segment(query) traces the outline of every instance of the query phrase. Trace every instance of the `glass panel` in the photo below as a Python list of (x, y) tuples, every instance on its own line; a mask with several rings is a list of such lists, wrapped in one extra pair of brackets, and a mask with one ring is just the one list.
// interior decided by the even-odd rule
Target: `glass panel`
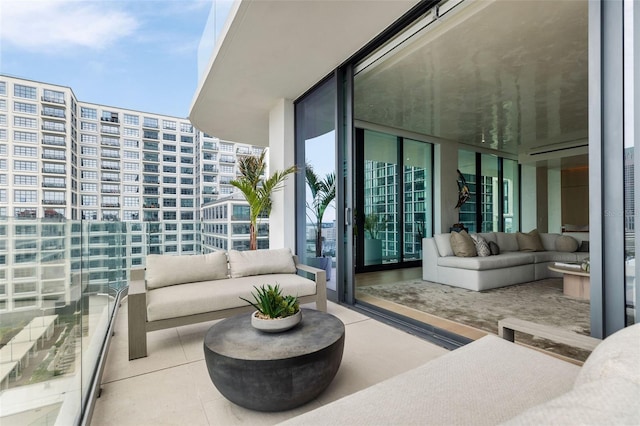
[(398, 168), (397, 160), (398, 152), (398, 138), (391, 135), (365, 130), (364, 157), (364, 231), (364, 262), (365, 266), (399, 261), (398, 220), (397, 212), (398, 198), (398, 188), (397, 184)]
[(458, 169), (465, 181), (470, 195), (469, 199), (459, 207), (459, 218), (458, 223), (461, 223), (470, 232), (476, 232), (476, 205), (477, 201), (476, 192), (476, 153), (464, 150), (460, 150), (458, 157)]
[(513, 233), (519, 230), (520, 217), (519, 206), (519, 178), (517, 161), (507, 159), (503, 159), (503, 220), (504, 232), (508, 232)]
[(636, 242), (635, 235), (635, 163), (634, 156), (635, 146), (625, 147), (624, 172), (625, 233), (625, 287), (626, 325), (633, 325), (636, 321), (636, 280), (635, 247)]
[[(331, 78), (305, 99), (296, 105), (297, 144), (303, 144), (305, 172), (302, 176), (305, 180), (305, 228), (296, 232), (305, 234), (304, 248), (296, 250), (303, 255), (301, 261), (306, 264), (327, 270), (327, 287), (331, 290), (336, 290), (335, 275), (336, 239), (335, 180), (336, 145), (335, 118), (335, 106), (336, 92), (335, 79)], [(302, 244), (300, 237), (297, 244)], [(309, 179), (310, 174), (315, 177)]]
[(432, 219), (431, 215), (432, 209), (432, 145), (423, 142), (405, 139), (403, 144), (404, 176), (404, 261), (422, 259), (422, 237), (432, 236)]
[(486, 154), (481, 154), (481, 180), (482, 184), (481, 191), (481, 215), (482, 219), (481, 228), (481, 232), (494, 232), (499, 230), (499, 193), (498, 170), (498, 157)]

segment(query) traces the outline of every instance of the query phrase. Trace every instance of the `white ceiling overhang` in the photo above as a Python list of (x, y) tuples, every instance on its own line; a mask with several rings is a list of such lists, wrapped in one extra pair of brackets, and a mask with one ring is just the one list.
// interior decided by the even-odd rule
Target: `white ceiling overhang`
[(373, 1), (367, 0), (343, 1), (309, 0), (285, 1), (243, 1), (235, 5), (226, 24), (226, 32), (222, 34), (207, 68), (202, 76), (192, 102), (189, 118), (198, 129), (222, 139), (263, 146), (268, 145), (268, 130), (269, 111), (279, 99), (296, 99), (375, 37), (420, 1), (414, 0)]

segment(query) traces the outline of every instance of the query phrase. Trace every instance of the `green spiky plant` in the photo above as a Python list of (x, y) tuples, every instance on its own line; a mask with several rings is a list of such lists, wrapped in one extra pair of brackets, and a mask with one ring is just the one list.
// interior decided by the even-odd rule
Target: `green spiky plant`
[(271, 194), (274, 192), (283, 188), (284, 181), (288, 175), (294, 173), (297, 169), (295, 165), (281, 171), (277, 171), (267, 178), (264, 177), (266, 166), (265, 159), (266, 151), (264, 151), (258, 156), (249, 156), (240, 158), (238, 165), (240, 176), (229, 183), (239, 189), (243, 194), (249, 205), (250, 211), (250, 250), (257, 250), (257, 221), (261, 214), (269, 215), (271, 210), (272, 205)]
[(329, 173), (322, 179), (317, 175), (310, 164), (307, 164), (305, 169), (306, 181), (311, 193), (312, 199), (311, 203), (307, 202), (307, 210), (312, 213), (314, 217), (310, 219), (314, 222), (316, 234), (315, 249), (316, 257), (322, 257), (322, 222), (324, 214), (326, 210), (335, 198), (336, 194), (336, 190), (335, 173)]
[(289, 295), (283, 296), (280, 288), (277, 283), (275, 286), (269, 285), (263, 285), (259, 288), (254, 286), (256, 292), (252, 294), (254, 301), (251, 301), (242, 297), (239, 297), (250, 304), (259, 312), (261, 317), (266, 318), (284, 318), (293, 315), (299, 311), (299, 303), (296, 296)]

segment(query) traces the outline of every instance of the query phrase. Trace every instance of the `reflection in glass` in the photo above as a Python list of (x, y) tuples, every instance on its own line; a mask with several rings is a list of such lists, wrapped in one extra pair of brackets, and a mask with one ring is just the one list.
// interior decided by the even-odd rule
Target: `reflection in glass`
[(635, 188), (634, 184), (635, 178), (635, 172), (634, 147), (626, 147), (624, 154), (624, 188), (625, 220), (625, 284), (626, 318), (627, 325), (635, 324), (636, 314), (636, 281), (635, 277), (636, 273), (635, 256)]
[[(470, 197), (459, 209), (459, 217), (458, 222), (464, 225), (468, 232), (476, 232), (476, 205), (477, 201), (476, 184), (476, 154), (473, 152), (460, 149), (458, 157), (458, 169), (465, 179), (470, 193)], [(451, 174), (453, 180), (456, 175)]]
[(404, 191), (404, 243), (403, 260), (417, 260), (422, 258), (422, 238), (432, 235), (432, 220), (431, 216), (432, 196), (432, 175), (431, 171), (432, 159), (432, 145), (423, 142), (405, 139), (403, 145)]

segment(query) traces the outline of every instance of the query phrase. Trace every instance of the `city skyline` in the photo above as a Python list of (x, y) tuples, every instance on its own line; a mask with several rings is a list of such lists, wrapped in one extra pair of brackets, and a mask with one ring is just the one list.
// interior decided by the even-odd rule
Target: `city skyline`
[(210, 0), (164, 0), (108, 2), (104, 1), (76, 1), (70, 0), (30, 1), (0, 0), (0, 71), (6, 75), (73, 88), (75, 96), (98, 104), (187, 118), (192, 96), (197, 85), (197, 49), (212, 4)]

